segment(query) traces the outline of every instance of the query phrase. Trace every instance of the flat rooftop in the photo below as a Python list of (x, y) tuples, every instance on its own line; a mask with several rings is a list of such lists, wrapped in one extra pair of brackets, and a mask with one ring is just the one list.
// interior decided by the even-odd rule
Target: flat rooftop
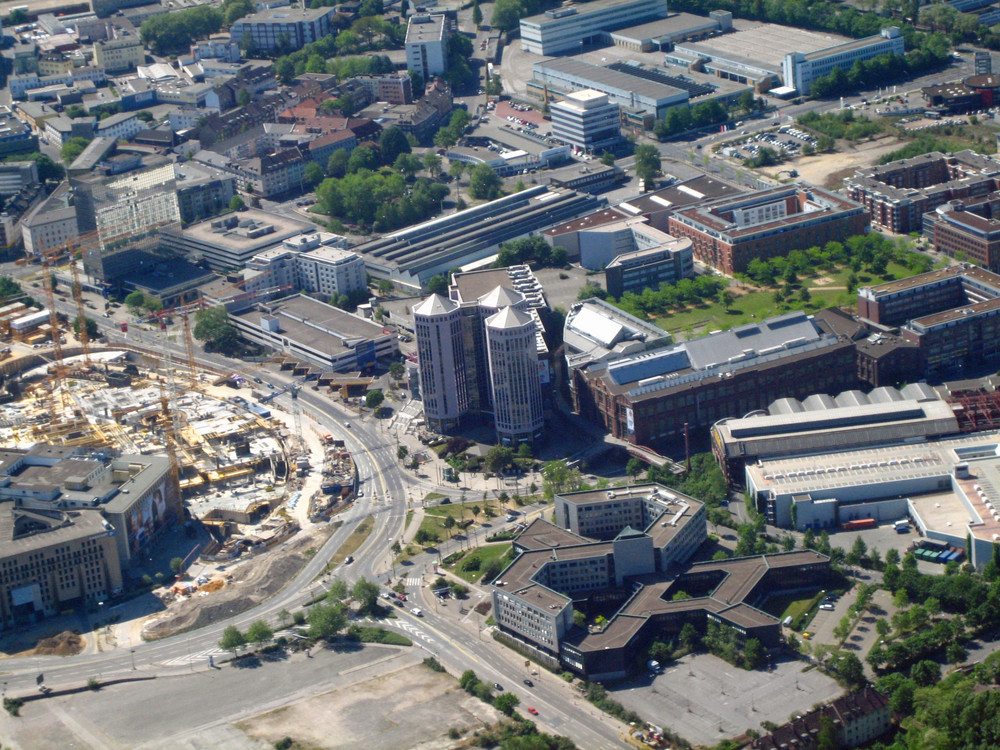
[(546, 230), (543, 234), (549, 237), (555, 237), (569, 233), (597, 227), (607, 224), (619, 222), (629, 217), (615, 208), (609, 208), (600, 210)]
[(273, 316), (279, 319), (281, 333), (294, 340), (318, 344), (317, 337), (326, 334), (342, 340), (357, 339), (375, 339), (385, 335), (382, 326), (304, 295), (295, 295), (263, 305), (263, 309), (251, 309), (232, 316), (259, 329), (262, 317)]
[(312, 9), (304, 9), (293, 6), (286, 6), (264, 10), (242, 18), (237, 23), (251, 24), (258, 23), (276, 23), (280, 24), (287, 23), (312, 22), (332, 13), (332, 8), (324, 7)]
[(216, 247), (240, 252), (259, 251), (276, 244), (290, 237), (306, 231), (314, 231), (315, 227), (311, 223), (255, 209), (248, 209), (192, 224), (178, 232), (186, 239)]
[(438, 15), (419, 14), (410, 17), (407, 27), (405, 43), (409, 44), (422, 43), (442, 40), (445, 34), (446, 19), (444, 15)]
[(690, 30), (698, 30), (708, 27), (714, 27), (719, 24), (713, 18), (686, 13), (672, 13), (668, 17), (644, 23), (618, 29), (612, 32), (612, 36), (636, 40), (640, 42), (650, 40), (656, 41), (664, 37), (671, 38)]
[(612, 89), (622, 92), (629, 92), (641, 97), (658, 102), (668, 100), (686, 100), (688, 95), (685, 90), (639, 77), (630, 75), (608, 68), (584, 62), (572, 57), (551, 58), (534, 64), (533, 69), (536, 75), (550, 71), (555, 73), (580, 79), (598, 90)]
[(954, 265), (947, 268), (932, 271), (904, 279), (862, 288), (859, 292), (863, 292), (866, 297), (877, 300), (881, 297), (889, 296), (913, 289), (929, 286), (951, 279), (959, 279), (966, 277), (976, 282), (980, 285), (995, 289), (998, 296), (1000, 296), (1000, 276), (985, 269), (969, 265)]
[(688, 49), (724, 59), (742, 59), (759, 63), (762, 68), (781, 70), (785, 55), (792, 52), (808, 53), (850, 41), (847, 37), (804, 30), (776, 24), (762, 23), (748, 28), (719, 36), (693, 44), (678, 45), (678, 49)]
[(676, 210), (696, 203), (738, 195), (746, 192), (743, 188), (735, 186), (718, 178), (706, 176), (698, 176), (617, 204), (617, 209), (633, 214), (657, 213), (666, 210)]

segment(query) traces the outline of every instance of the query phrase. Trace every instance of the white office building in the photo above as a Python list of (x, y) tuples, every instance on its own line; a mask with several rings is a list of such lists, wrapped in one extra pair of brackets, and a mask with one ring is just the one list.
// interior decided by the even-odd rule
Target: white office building
[(444, 431), (456, 425), (469, 411), (468, 389), (466, 385), (466, 372), (461, 308), (458, 304), (440, 295), (434, 294), (413, 309), (414, 325), (417, 343), (421, 398), (427, 423), (434, 429)]
[(552, 132), (553, 137), (571, 145), (576, 149), (588, 153), (599, 153), (603, 150), (614, 150), (622, 141), (619, 104), (609, 101), (608, 95), (591, 89), (570, 93), (562, 101), (551, 104)]
[(443, 74), (447, 69), (447, 21), (444, 15), (419, 14), (409, 18), (404, 46), (408, 71), (417, 73), (426, 81), (432, 76)]
[(886, 54), (904, 55), (905, 43), (898, 27), (889, 27), (884, 29), (877, 35), (847, 42), (808, 53), (791, 52), (785, 56), (782, 69), (784, 86), (796, 89), (799, 94), (805, 95), (809, 94), (814, 80), (831, 73), (833, 69), (839, 67), (846, 73), (851, 69), (855, 62), (870, 59)]
[(360, 255), (342, 248), (326, 246), (318, 248), (302, 254), (296, 259), (300, 288), (309, 293), (317, 293), (325, 297), (333, 297), (343, 294), (349, 295), (366, 289), (366, 274), (364, 262)]
[(526, 312), (508, 306), (485, 320), (486, 341), (495, 424), (498, 440), (505, 445), (532, 441), (540, 432), (544, 425), (541, 387), (537, 362), (534, 319)]
[(667, 0), (593, 0), (585, 3), (564, 5), (520, 20), (520, 30), (522, 50), (536, 54), (547, 55), (579, 51), (586, 45), (603, 41), (603, 33), (669, 16)]

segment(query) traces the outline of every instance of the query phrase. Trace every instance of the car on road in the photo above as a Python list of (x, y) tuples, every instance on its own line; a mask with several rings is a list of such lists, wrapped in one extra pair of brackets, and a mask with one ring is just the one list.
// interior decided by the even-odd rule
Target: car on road
[(353, 563), (354, 561), (354, 557), (350, 555), (345, 558), (344, 564), (348, 565)]
[(539, 712), (533, 707), (528, 707), (527, 710), (530, 714), (537, 716)]
[(346, 428), (350, 428), (351, 426), (350, 422), (345, 422), (344, 425)]
[(503, 686), (496, 682), (494, 682), (493, 685), (494, 689), (498, 691), (499, 692), (503, 692), (504, 690)]
[(530, 687), (534, 687), (534, 686), (533, 682), (529, 679), (524, 679), (523, 682), (526, 686)]
[(262, 379), (259, 377), (254, 377), (253, 380), (254, 382), (259, 384), (263, 383)]
[(272, 389), (272, 390), (276, 387), (271, 383), (267, 383), (266, 385), (268, 389)]
[(410, 610), (412, 614), (418, 617), (422, 617), (423, 615), (422, 610), (419, 608), (415, 607)]

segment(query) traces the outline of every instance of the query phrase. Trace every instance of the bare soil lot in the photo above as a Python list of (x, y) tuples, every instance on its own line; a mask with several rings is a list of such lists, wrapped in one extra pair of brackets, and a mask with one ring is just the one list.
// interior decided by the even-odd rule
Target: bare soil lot
[[(783, 170), (793, 166), (799, 173), (799, 179), (828, 188), (840, 188), (844, 178), (858, 168), (872, 165), (883, 155), (902, 147), (903, 143), (894, 137), (885, 137), (862, 143), (855, 146), (847, 146), (842, 150), (835, 153), (806, 156), (781, 164)], [(838, 146), (843, 146), (844, 142), (838, 142)]]
[(491, 708), (459, 688), (454, 678), (417, 664), (395, 672), (309, 698), (241, 722), (235, 726), (253, 738), (266, 740), (270, 744), (288, 736), (304, 747), (328, 750), (352, 750), (363, 747), (369, 750), (435, 750), (454, 746), (455, 741), (447, 737), (448, 728), (455, 727), (464, 732), (497, 720), (498, 714)]

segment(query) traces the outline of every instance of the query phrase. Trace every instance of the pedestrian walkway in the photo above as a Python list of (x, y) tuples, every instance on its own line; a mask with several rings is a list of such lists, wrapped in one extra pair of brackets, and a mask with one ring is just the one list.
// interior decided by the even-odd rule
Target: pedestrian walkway
[(184, 666), (198, 664), (209, 661), (209, 659), (225, 655), (229, 653), (218, 647), (212, 647), (183, 656), (170, 659), (159, 663), (163, 666), (170, 667)]

